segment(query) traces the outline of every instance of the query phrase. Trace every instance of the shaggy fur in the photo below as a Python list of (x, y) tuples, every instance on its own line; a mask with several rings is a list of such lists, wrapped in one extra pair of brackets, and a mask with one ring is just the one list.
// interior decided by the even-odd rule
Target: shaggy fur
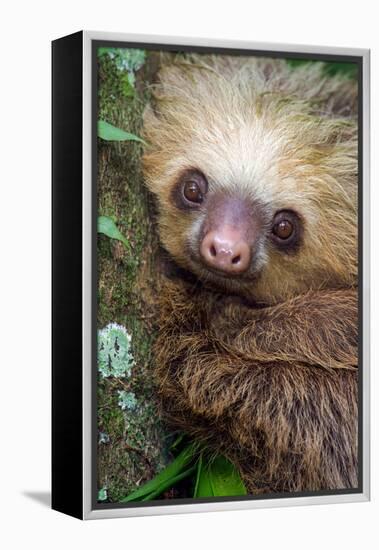
[[(185, 58), (167, 58), (154, 91), (154, 100), (145, 117), (145, 137), (149, 143), (144, 158), (145, 180), (158, 201), (158, 224), (162, 244), (180, 270), (163, 281), (160, 293), (159, 335), (156, 346), (157, 376), (165, 412), (171, 423), (229, 457), (239, 468), (251, 492), (335, 489), (357, 487), (357, 185), (356, 84), (343, 78), (322, 76), (322, 64), (310, 64), (293, 72), (284, 61), (251, 58), (194, 56)], [(268, 217), (283, 209), (294, 209), (304, 223), (301, 248), (293, 254), (284, 254), (264, 238), (259, 271), (252, 279), (219, 277), (208, 271), (189, 250), (196, 252), (205, 207), (196, 212), (182, 212), (172, 201), (172, 191), (184, 170), (197, 169), (208, 176), (209, 194), (219, 191), (243, 196), (264, 205)]]

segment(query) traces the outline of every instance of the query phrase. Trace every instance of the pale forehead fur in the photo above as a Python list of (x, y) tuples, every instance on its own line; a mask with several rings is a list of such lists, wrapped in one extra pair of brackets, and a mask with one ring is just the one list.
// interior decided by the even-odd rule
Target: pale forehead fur
[[(158, 195), (160, 203), (168, 207), (170, 192), (182, 170), (196, 167), (207, 176), (210, 193), (215, 189), (250, 197), (268, 206), (273, 211), (289, 208), (300, 212), (306, 221), (306, 245), (302, 253), (304, 272), (315, 270), (322, 249), (324, 262), (338, 263), (338, 246), (342, 257), (350, 258), (349, 271), (350, 283), (356, 272), (356, 220), (357, 184), (356, 85), (344, 78), (324, 76), (322, 63), (314, 63), (292, 70), (285, 61), (260, 58), (201, 56), (174, 59), (172, 55), (167, 57), (154, 90), (154, 108), (147, 109), (145, 117), (145, 137), (149, 143), (144, 160), (146, 180), (151, 190)], [(161, 224), (167, 223), (166, 215), (162, 214)], [(282, 268), (277, 265), (278, 277)]]

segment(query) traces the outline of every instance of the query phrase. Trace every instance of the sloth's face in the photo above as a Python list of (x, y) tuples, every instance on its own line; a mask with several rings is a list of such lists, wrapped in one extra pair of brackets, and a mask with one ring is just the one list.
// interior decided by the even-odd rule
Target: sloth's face
[(299, 213), (292, 209), (274, 209), (271, 205), (250, 197), (242, 192), (212, 189), (205, 174), (197, 169), (187, 169), (181, 173), (171, 191), (172, 204), (190, 220), (188, 230), (182, 244), (185, 251), (185, 266), (195, 273), (204, 281), (225, 288), (237, 290), (256, 283), (268, 261), (270, 251), (275, 251), (284, 257), (297, 254), (302, 244), (303, 222)]
[(284, 162), (281, 166), (266, 172), (266, 185), (240, 185), (218, 178), (216, 173), (195, 167), (180, 167), (173, 172), (167, 171), (167, 184), (157, 193), (159, 206), (159, 225), (161, 241), (178, 265), (195, 274), (205, 285), (227, 293), (243, 296), (257, 303), (273, 304), (313, 288), (336, 287), (354, 284), (356, 274), (354, 270), (356, 251), (356, 216), (353, 203), (348, 199), (332, 195), (334, 190), (328, 186), (301, 186), (301, 180), (288, 176), (288, 165)]
[(354, 123), (314, 115), (304, 101), (282, 101), (280, 94), (254, 95), (254, 79), (240, 85), (217, 76), (214, 72), (198, 75), (198, 85), (188, 72), (174, 71), (162, 76), (168, 80), (158, 93), (155, 109), (147, 108), (144, 118), (144, 137), (149, 144), (143, 158), (144, 175), (147, 185), (157, 199), (159, 210), (158, 224), (161, 242), (177, 264), (196, 275), (205, 284), (229, 294), (238, 294), (258, 303), (273, 304), (312, 289), (345, 287), (357, 283), (357, 144)]

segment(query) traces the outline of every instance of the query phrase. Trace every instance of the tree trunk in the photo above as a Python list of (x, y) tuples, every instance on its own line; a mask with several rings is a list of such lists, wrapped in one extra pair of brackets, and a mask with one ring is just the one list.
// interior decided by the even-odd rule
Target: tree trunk
[[(105, 329), (111, 322), (120, 325), (130, 336), (130, 357), (134, 360), (128, 377), (98, 376), (98, 478), (99, 500), (116, 502), (159, 472), (169, 462), (169, 438), (159, 416), (153, 378), (154, 365), (150, 350), (155, 331), (154, 324), (155, 314), (154, 281), (157, 253), (157, 238), (152, 224), (153, 208), (143, 182), (140, 162), (142, 151), (141, 143), (134, 141), (112, 142), (98, 139), (98, 215), (112, 217), (118, 228), (128, 241), (130, 249), (121, 242), (98, 234), (98, 330)], [(153, 80), (158, 62), (157, 54), (148, 53), (145, 63), (135, 74), (134, 87), (130, 83), (126, 72), (120, 70), (110, 56), (104, 55), (99, 60), (98, 96), (99, 100), (99, 118), (126, 131), (140, 136), (143, 110), (149, 96), (147, 84)]]

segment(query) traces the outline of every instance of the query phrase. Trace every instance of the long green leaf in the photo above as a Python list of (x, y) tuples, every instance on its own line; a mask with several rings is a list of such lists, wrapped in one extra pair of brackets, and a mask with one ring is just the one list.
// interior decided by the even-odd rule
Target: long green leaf
[(200, 479), (201, 472), (202, 468), (203, 458), (203, 454), (201, 454), (198, 460), (196, 470), (196, 477), (194, 490), (193, 495), (194, 497), (197, 496), (199, 483)]
[(164, 482), (154, 491), (145, 497), (140, 500), (147, 501), (152, 500), (157, 497), (161, 494), (166, 490), (172, 487), (177, 483), (183, 479), (187, 478), (193, 473), (194, 473), (196, 469), (196, 464), (191, 467), (180, 474), (173, 478), (168, 479)]
[(125, 131), (112, 125), (105, 121), (99, 119), (98, 124), (98, 137), (104, 140), (109, 141), (136, 141), (145, 144), (144, 140), (134, 134)]
[(135, 500), (139, 500), (158, 491), (162, 492), (160, 488), (164, 485), (168, 487), (172, 486), (178, 476), (187, 470), (189, 465), (196, 455), (197, 451), (197, 444), (191, 444), (185, 448), (167, 467), (154, 478), (142, 486), (126, 497), (120, 500), (123, 502), (127, 502)]
[(115, 223), (111, 218), (104, 216), (98, 216), (98, 233), (101, 233), (112, 239), (120, 240), (126, 247), (130, 251), (132, 250), (128, 241), (122, 234), (117, 227)]
[(222, 456), (218, 456), (207, 464), (201, 457), (198, 462), (198, 466), (197, 477), (195, 486), (194, 497), (227, 496), (235, 496), (246, 495), (247, 491), (240, 476), (238, 471), (232, 463)]
[(204, 463), (203, 455), (201, 455), (198, 462), (197, 467), (197, 473), (194, 491), (194, 497), (205, 497), (214, 496), (212, 487), (210, 483), (209, 472), (208, 465)]
[(209, 470), (210, 484), (212, 488), (214, 496), (233, 496), (246, 495), (247, 491), (245, 487), (238, 471), (234, 465), (224, 457), (220, 455), (215, 458), (211, 464)]
[(205, 463), (203, 456), (201, 456), (198, 462), (197, 467), (197, 474), (194, 492), (194, 498), (201, 497), (205, 497), (214, 496), (212, 487), (210, 482), (209, 469), (209, 464)]

